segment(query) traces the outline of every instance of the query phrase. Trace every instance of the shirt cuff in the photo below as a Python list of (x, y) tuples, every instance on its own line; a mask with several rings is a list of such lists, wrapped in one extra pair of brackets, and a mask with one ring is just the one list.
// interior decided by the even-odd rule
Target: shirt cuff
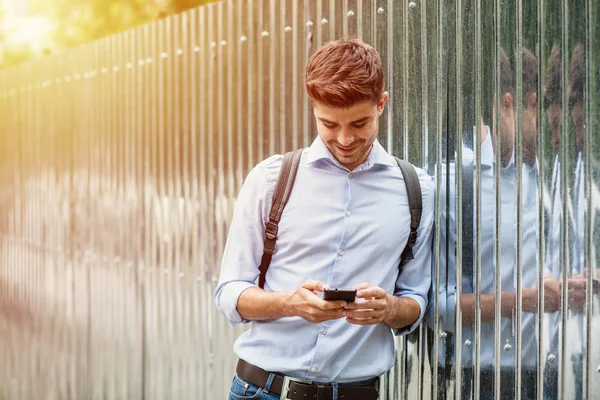
[(255, 285), (251, 283), (243, 281), (234, 281), (226, 284), (222, 287), (217, 304), (217, 307), (221, 312), (228, 319), (232, 326), (242, 323), (247, 323), (251, 321), (242, 318), (237, 309), (237, 303), (242, 292), (251, 287), (255, 287)]
[(422, 320), (426, 310), (427, 305), (425, 299), (418, 295), (410, 294), (399, 296), (413, 299), (419, 304), (420, 308), (420, 314), (417, 320), (409, 326), (401, 328), (393, 328), (394, 334), (398, 336), (404, 335), (410, 333), (415, 330)]

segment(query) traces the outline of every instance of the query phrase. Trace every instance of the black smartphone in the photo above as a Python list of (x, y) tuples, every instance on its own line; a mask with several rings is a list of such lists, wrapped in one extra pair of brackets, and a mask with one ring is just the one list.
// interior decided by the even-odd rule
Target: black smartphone
[(329, 288), (324, 290), (323, 300), (340, 300), (348, 302), (354, 302), (356, 297), (357, 289), (345, 289)]
[(592, 285), (593, 291), (599, 291), (600, 289), (600, 280), (596, 279), (593, 279), (592, 281)]

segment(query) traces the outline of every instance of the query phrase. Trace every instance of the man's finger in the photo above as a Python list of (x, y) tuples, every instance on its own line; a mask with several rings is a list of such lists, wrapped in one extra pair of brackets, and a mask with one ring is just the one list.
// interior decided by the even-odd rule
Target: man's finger
[(371, 287), (369, 288), (363, 289), (358, 291), (357, 293), (357, 297), (360, 298), (382, 298), (386, 296), (388, 294), (382, 288), (378, 287)]
[(347, 318), (360, 319), (377, 318), (381, 317), (381, 311), (371, 309), (369, 310), (363, 310), (345, 311), (344, 314)]
[(385, 303), (380, 300), (364, 300), (366, 301), (361, 301), (350, 303), (349, 303), (344, 307), (348, 310), (372, 309), (381, 309), (385, 308)]
[(352, 289), (360, 290), (365, 289), (371, 287), (373, 287), (373, 285), (367, 282), (362, 282), (364, 283), (361, 283), (352, 287)]
[(335, 310), (346, 307), (347, 303), (344, 301), (338, 300), (340, 301), (331, 301), (319, 299), (317, 299), (314, 303), (316, 307), (322, 310)]
[(324, 290), (324, 286), (323, 282), (315, 280), (306, 280), (302, 285), (303, 288), (313, 291), (323, 292)]

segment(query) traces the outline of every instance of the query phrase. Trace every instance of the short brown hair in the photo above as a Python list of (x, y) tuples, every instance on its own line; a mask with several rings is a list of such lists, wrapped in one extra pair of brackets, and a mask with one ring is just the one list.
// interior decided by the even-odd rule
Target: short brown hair
[(311, 100), (328, 106), (343, 108), (348, 108), (356, 104), (366, 101), (379, 102), (384, 92), (384, 76), (380, 56), (374, 48), (357, 39), (350, 40), (339, 40), (328, 43), (311, 56), (306, 67), (305, 87)]

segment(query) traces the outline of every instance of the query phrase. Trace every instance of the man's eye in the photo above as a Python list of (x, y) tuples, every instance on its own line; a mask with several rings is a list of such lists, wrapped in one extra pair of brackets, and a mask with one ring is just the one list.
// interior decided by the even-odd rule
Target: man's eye
[(367, 123), (363, 123), (359, 124), (354, 124), (353, 126), (356, 128), (361, 128), (365, 126), (366, 124)]
[(326, 128), (331, 129), (335, 128), (335, 126), (336, 125), (332, 124), (323, 123), (323, 124)]

